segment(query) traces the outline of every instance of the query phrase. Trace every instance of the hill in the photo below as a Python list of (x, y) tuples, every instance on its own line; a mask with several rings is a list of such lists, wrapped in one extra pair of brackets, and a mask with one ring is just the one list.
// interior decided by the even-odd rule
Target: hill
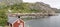
[(7, 21), (7, 17), (6, 13), (8, 13), (8, 9), (9, 10), (13, 11), (10, 13), (47, 13), (47, 14), (51, 13), (55, 13), (55, 10), (54, 12), (53, 7), (52, 9), (49, 5), (42, 2), (38, 2), (34, 3), (21, 3), (17, 4), (9, 5), (4, 4), (3, 6), (1, 3), (0, 10), (0, 25), (6, 25)]

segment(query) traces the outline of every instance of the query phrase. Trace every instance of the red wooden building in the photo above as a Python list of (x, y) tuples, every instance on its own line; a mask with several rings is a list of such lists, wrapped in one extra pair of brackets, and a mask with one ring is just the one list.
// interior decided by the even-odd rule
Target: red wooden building
[(10, 16), (12, 15), (8, 16), (8, 26), (11, 27), (24, 27), (24, 21), (19, 18), (15, 16)]

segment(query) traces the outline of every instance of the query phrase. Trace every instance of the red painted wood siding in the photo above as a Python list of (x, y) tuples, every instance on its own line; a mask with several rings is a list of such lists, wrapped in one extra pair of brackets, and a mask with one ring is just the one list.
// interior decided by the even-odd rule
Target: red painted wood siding
[(13, 25), (13, 27), (19, 27), (20, 24), (19, 24), (17, 20)]
[(23, 25), (23, 27), (24, 27), (24, 23), (22, 20), (19, 20), (20, 22), (19, 24), (17, 20), (13, 25), (15, 27), (19, 27), (19, 26), (21, 22)]
[(23, 26), (24, 27), (24, 23), (21, 19), (20, 22), (21, 24), (22, 22)]

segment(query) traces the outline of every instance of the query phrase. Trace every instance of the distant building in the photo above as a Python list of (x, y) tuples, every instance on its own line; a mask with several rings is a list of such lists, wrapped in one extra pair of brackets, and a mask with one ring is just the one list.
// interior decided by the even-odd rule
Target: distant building
[(9, 23), (7, 23), (9, 27), (24, 27), (24, 23), (23, 20), (19, 19), (21, 18), (15, 15), (17, 14), (12, 14), (8, 15), (8, 21), (7, 22)]

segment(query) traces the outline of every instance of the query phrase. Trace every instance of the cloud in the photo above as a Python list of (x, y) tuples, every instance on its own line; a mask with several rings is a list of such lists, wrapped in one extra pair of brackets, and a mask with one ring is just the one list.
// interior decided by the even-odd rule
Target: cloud
[(22, 0), (25, 2), (43, 2), (50, 5), (52, 7), (59, 8), (60, 6), (60, 0)]

